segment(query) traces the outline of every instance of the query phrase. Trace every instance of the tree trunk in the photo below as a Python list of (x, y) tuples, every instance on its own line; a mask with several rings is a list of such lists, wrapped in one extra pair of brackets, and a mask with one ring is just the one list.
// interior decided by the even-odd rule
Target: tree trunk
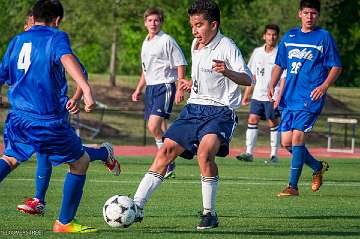
[[(110, 68), (110, 85), (112, 86), (116, 86), (116, 75), (117, 51), (117, 32), (115, 31), (113, 32), (112, 41), (111, 53)], [(114, 30), (116, 30), (116, 27), (114, 27)]]

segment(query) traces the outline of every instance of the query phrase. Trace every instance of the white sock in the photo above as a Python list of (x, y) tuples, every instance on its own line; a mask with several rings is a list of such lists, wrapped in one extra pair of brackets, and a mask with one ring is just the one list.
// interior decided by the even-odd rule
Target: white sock
[(246, 132), (246, 147), (247, 145), (246, 153), (253, 155), (253, 150), (255, 146), (257, 138), (258, 132), (258, 125), (256, 124), (248, 124), (248, 128)]
[(137, 206), (143, 209), (146, 203), (149, 199), (152, 194), (155, 190), (161, 183), (164, 179), (162, 175), (155, 172), (149, 171), (144, 176), (138, 187), (138, 188), (134, 196), (134, 201)]
[(163, 145), (163, 140), (161, 139), (155, 139), (155, 142), (158, 149), (160, 149)]
[(277, 157), (278, 155), (278, 150), (280, 142), (280, 134), (278, 130), (278, 126), (277, 126), (270, 128), (270, 138), (271, 152), (270, 157), (275, 156)]
[(213, 215), (215, 215), (215, 208), (216, 194), (219, 177), (218, 176), (212, 177), (207, 177), (201, 176), (202, 191), (203, 209), (203, 213), (204, 215), (208, 213), (209, 211)]

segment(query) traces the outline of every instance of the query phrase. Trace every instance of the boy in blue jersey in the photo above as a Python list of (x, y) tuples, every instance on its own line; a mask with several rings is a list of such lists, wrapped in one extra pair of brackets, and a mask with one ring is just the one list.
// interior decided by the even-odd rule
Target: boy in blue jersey
[[(52, 172), (52, 167), (51, 163), (48, 159), (48, 155), (44, 154), (36, 153), (37, 163), (35, 181), (35, 193), (33, 198), (27, 198), (24, 203), (17, 206), (17, 210), (21, 211), (21, 212), (33, 215), (40, 215), (44, 214), (46, 202), (45, 197), (49, 184)], [(90, 162), (97, 160), (102, 161), (109, 171), (114, 173), (115, 177), (119, 175), (121, 171), (119, 162), (116, 159), (113, 153), (113, 149), (110, 143), (105, 142), (99, 148), (95, 148), (89, 147), (84, 146), (85, 151), (89, 154)], [(79, 101), (80, 102), (82, 95), (81, 88), (77, 86), (75, 94), (69, 99), (66, 104), (66, 108), (70, 114), (74, 114), (79, 113), (80, 109)], [(28, 31), (34, 24), (34, 20), (33, 15), (31, 10), (27, 16), (24, 27), (24, 31)], [(88, 79), (88, 75), (86, 70), (77, 57), (76, 58), (79, 64), (86, 79)], [(61, 96), (67, 98), (67, 95)]]
[(337, 79), (342, 70), (338, 52), (334, 41), (329, 32), (317, 26), (316, 24), (320, 14), (320, 0), (301, 0), (298, 14), (301, 21), (301, 27), (295, 28), (288, 31), (284, 36), (279, 46), (274, 69), (272, 75), (272, 80), (269, 86), (269, 100), (274, 95), (274, 87), (277, 83), (283, 70), (287, 69), (287, 75), (283, 94), (279, 106), (282, 110), (280, 129), (281, 133), (281, 143), (292, 154), (289, 184), (285, 189), (278, 194), (279, 197), (299, 195), (298, 187), (298, 183), (304, 163), (313, 169), (312, 192), (317, 192), (322, 184), (323, 176), (329, 165), (324, 161), (318, 161), (311, 155), (305, 146), (305, 133), (309, 132), (313, 126), (322, 110), (328, 87)]
[(15, 36), (10, 43), (0, 65), (0, 84), (5, 83), (9, 85), (8, 96), (11, 108), (6, 120), (4, 130), (4, 141), (5, 145), (4, 154), (0, 160), (0, 183), (19, 163), (28, 160), (34, 152), (47, 155), (53, 166), (66, 163), (70, 166), (65, 178), (64, 183), (62, 204), (59, 217), (55, 222), (53, 228), (53, 232), (95, 232), (95, 228), (81, 225), (74, 221), (75, 216), (82, 196), (88, 166), (90, 160), (82, 145), (81, 140), (70, 125), (67, 119), (66, 100), (63, 96), (67, 91), (67, 85), (65, 74), (65, 69), (81, 88), (83, 93), (86, 112), (90, 112), (95, 105), (91, 90), (72, 52), (67, 34), (57, 29), (63, 17), (64, 12), (61, 3), (57, 0), (39, 0), (34, 4), (33, 11), (35, 24), (31, 30)]

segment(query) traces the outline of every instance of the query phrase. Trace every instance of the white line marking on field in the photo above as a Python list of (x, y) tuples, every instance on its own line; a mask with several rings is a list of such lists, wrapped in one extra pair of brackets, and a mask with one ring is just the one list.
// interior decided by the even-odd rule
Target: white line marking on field
[[(286, 184), (286, 181), (279, 181), (277, 178), (276, 181), (271, 181), (271, 179), (266, 179), (269, 181), (265, 182), (254, 182), (232, 181), (221, 181), (220, 179), (219, 183), (225, 185), (282, 185)], [(108, 183), (131, 184), (136, 184), (140, 183), (140, 180), (106, 180), (102, 180), (90, 179), (86, 181), (88, 182), (95, 183)], [(360, 187), (360, 182), (348, 182), (342, 183), (331, 181), (325, 181), (324, 185), (332, 186), (351, 187)], [(170, 184), (200, 184), (200, 180), (192, 180), (194, 181), (188, 180), (187, 181), (179, 180), (177, 181), (176, 179), (174, 180), (165, 181), (165, 183)], [(30, 178), (7, 178), (6, 181), (34, 181), (34, 179)], [(63, 182), (63, 179), (57, 178), (52, 178), (51, 181), (59, 182)], [(304, 183), (299, 183), (299, 185), (309, 185), (312, 183), (308, 182), (302, 182)], [(254, 180), (256, 179), (248, 178)]]

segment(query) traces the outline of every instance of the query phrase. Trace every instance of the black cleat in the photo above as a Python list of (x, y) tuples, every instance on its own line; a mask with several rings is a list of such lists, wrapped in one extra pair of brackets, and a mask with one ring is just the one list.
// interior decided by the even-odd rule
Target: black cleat
[(218, 219), (216, 213), (215, 215), (211, 215), (211, 214), (209, 211), (206, 215), (201, 214), (200, 217), (201, 220), (197, 227), (198, 230), (201, 230), (214, 228), (218, 227)]

